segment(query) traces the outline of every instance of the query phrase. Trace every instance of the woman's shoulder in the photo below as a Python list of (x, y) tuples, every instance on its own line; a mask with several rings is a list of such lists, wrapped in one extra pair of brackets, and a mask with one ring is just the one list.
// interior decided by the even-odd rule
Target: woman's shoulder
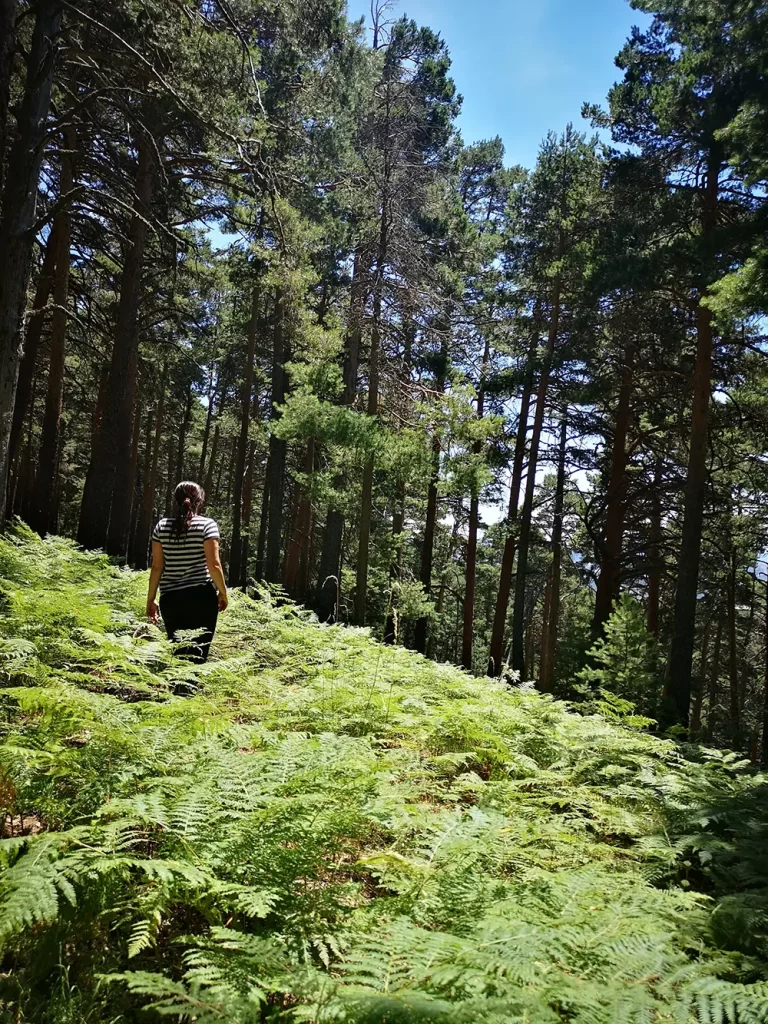
[(194, 519), (194, 523), (196, 527), (202, 530), (204, 539), (212, 539), (220, 537), (219, 527), (216, 521), (210, 517), (200, 515), (196, 515)]

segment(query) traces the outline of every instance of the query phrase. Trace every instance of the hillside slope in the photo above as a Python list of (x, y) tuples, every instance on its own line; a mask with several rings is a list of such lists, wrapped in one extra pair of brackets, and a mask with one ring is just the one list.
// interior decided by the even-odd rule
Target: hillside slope
[(141, 623), (145, 580), (57, 539), (45, 542), (21, 530), (0, 541), (0, 803), (4, 838), (0, 844), (0, 1021), (80, 1022), (149, 1020), (159, 1014), (191, 1021), (455, 1022), (616, 1024), (655, 1021), (748, 1023), (768, 1020), (766, 897), (768, 819), (765, 780), (713, 751), (687, 761), (675, 746), (593, 717), (582, 717), (537, 694), (504, 687), (375, 643), (362, 631), (318, 626), (299, 610), (237, 595), (222, 621), (211, 663), (198, 669), (176, 662), (159, 632)]

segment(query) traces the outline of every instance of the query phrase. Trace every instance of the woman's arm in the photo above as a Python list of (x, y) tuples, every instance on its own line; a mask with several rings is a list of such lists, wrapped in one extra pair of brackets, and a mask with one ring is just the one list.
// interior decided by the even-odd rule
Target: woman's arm
[(159, 617), (159, 607), (156, 598), (159, 584), (164, 568), (164, 558), (162, 546), (159, 542), (153, 540), (152, 545), (152, 566), (150, 574), (146, 611), (147, 616), (153, 623), (157, 624)]
[(218, 539), (212, 538), (204, 541), (204, 548), (207, 567), (209, 572), (218, 591), (219, 610), (223, 611), (228, 607), (228, 595), (219, 553), (219, 543)]

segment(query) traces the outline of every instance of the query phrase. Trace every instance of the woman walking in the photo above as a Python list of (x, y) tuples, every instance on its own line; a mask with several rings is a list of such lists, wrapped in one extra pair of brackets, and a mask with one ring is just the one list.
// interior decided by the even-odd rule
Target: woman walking
[[(156, 624), (161, 615), (169, 639), (176, 642), (178, 631), (192, 630), (199, 631), (193, 642), (179, 647), (177, 653), (193, 661), (203, 662), (207, 659), (217, 622), (218, 612), (227, 609), (228, 596), (219, 554), (219, 530), (215, 521), (199, 514), (205, 498), (204, 491), (197, 483), (186, 481), (178, 484), (174, 495), (177, 506), (176, 518), (164, 518), (159, 521), (152, 535), (152, 563), (147, 600), (147, 617)], [(157, 600), (158, 585), (161, 590), (159, 606)]]

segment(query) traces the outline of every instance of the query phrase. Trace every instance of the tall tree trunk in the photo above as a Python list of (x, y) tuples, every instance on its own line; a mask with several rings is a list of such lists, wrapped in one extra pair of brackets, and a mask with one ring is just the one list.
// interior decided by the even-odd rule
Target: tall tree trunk
[[(427, 505), (424, 535), (421, 557), (420, 580), (425, 596), (429, 598), (432, 592), (432, 574), (434, 555), (434, 544), (437, 522), (438, 489), (442, 443), (438, 428), (434, 425), (432, 447), (432, 468), (427, 497)], [(441, 396), (445, 390), (449, 353), (449, 341), (450, 325), (444, 325), (441, 340), (440, 362), (436, 383), (436, 390)], [(416, 620), (414, 634), (414, 649), (421, 654), (426, 654), (429, 619), (423, 616)]]
[(66, 435), (66, 427), (63, 422), (60, 429), (59, 440), (57, 452), (57, 460), (54, 472), (55, 485), (51, 500), (50, 524), (49, 532), (55, 535), (59, 533), (59, 524), (62, 492), (63, 488), (63, 482), (61, 476), (61, 470), (65, 445)]
[(561, 415), (557, 479), (555, 495), (553, 524), (550, 602), (549, 614), (545, 620), (544, 627), (545, 640), (542, 644), (542, 658), (539, 677), (539, 688), (544, 692), (552, 692), (559, 627), (562, 557), (562, 543), (564, 511), (567, 431), (567, 409), (564, 408)]
[[(447, 591), (449, 574), (454, 554), (458, 545), (459, 529), (463, 511), (463, 507), (460, 500), (456, 513), (453, 526), (449, 540), (445, 566), (441, 574), (437, 597), (435, 604), (435, 616), (438, 620), (444, 610)], [(436, 645), (434, 631), (431, 631), (428, 638), (427, 649), (427, 658), (435, 659)]]
[(100, 430), (107, 396), (109, 377), (109, 366), (105, 363), (101, 368), (97, 397), (92, 411), (91, 424), (91, 440), (92, 446), (96, 443), (96, 439)]
[(7, 140), (7, 123), (10, 100), (10, 88), (12, 72), (13, 55), (16, 45), (16, 34), (17, 0), (0, 0), (0, 195), (3, 195), (5, 155)]
[(120, 555), (124, 552), (128, 523), (125, 473), (130, 445), (130, 432), (138, 366), (138, 311), (141, 292), (144, 257), (149, 234), (148, 215), (154, 187), (154, 172), (148, 139), (140, 138), (138, 144), (138, 160), (136, 180), (137, 211), (131, 222), (122, 278), (107, 396), (101, 427), (91, 458), (84, 489), (77, 540), (86, 548), (98, 548), (105, 544), (110, 554)]
[(513, 614), (512, 643), (512, 668), (525, 678), (525, 651), (524, 642), (528, 552), (530, 543), (538, 457), (552, 363), (559, 330), (561, 291), (560, 279), (556, 278), (554, 282), (550, 324), (547, 343), (539, 381), (529, 455), (525, 494), (520, 522), (518, 556)]
[(265, 565), (267, 530), (269, 514), (270, 480), (270, 459), (268, 454), (265, 467), (265, 474), (262, 493), (260, 520), (255, 568), (255, 577), (257, 581), (262, 581), (265, 577)]
[[(148, 491), (152, 467), (154, 427), (157, 417), (157, 411), (147, 413), (144, 440), (144, 447), (141, 472), (137, 479), (140, 483), (138, 505), (135, 525), (129, 549), (129, 561), (136, 568), (146, 568), (148, 561), (148, 537), (141, 538), (141, 522)], [(150, 522), (152, 521), (154, 509), (154, 495), (150, 495)]]
[(32, 483), (31, 474), (33, 433), (37, 378), (34, 374), (31, 383), (31, 391), (28, 409), (28, 423), (26, 429), (27, 441), (17, 462), (17, 467), (9, 496), (9, 502), (12, 509), (15, 514), (25, 518)]
[(229, 585), (235, 587), (240, 586), (245, 582), (242, 573), (241, 531), (242, 517), (242, 505), (248, 445), (248, 437), (251, 415), (255, 353), (260, 310), (260, 282), (257, 269), (257, 279), (253, 286), (250, 317), (248, 327), (248, 340), (245, 373), (241, 397), (241, 419), (234, 478), (234, 500), (232, 518), (231, 549), (229, 572)]
[(661, 488), (663, 476), (663, 460), (660, 456), (656, 458), (651, 501), (652, 506), (651, 512), (650, 542), (648, 555), (649, 559), (648, 592), (647, 625), (648, 631), (657, 638), (659, 633), (659, 621), (662, 568), (661, 545), (662, 519), (661, 496)]
[(185, 462), (186, 440), (191, 418), (193, 399), (193, 394), (190, 386), (187, 394), (182, 421), (180, 427), (174, 477), (176, 481), (181, 481), (185, 479)]
[(730, 564), (728, 595), (729, 678), (730, 716), (730, 732), (732, 743), (735, 749), (740, 749), (742, 741), (738, 664), (736, 591), (737, 587), (737, 558), (735, 546), (732, 546)]
[(28, 318), (28, 324), (24, 341), (24, 350), (20, 365), (9, 445), (9, 469), (13, 467), (19, 455), (24, 428), (24, 423), (28, 410), (46, 316), (45, 311), (53, 288), (58, 244), (55, 220), (46, 242), (41, 270), (37, 282), (32, 311)]
[[(437, 505), (441, 444), (439, 435), (435, 429), (432, 445), (433, 457), (431, 475), (428, 488), (426, 516), (421, 560), (420, 579), (424, 593), (427, 598), (431, 595), (434, 552), (434, 543), (437, 519)], [(414, 635), (414, 649), (421, 654), (426, 653), (428, 633), (428, 617), (422, 616), (416, 620)]]
[(206, 460), (210, 438), (211, 427), (213, 419), (213, 412), (216, 393), (216, 373), (212, 369), (208, 393), (208, 403), (206, 413), (206, 417), (201, 450), (201, 455), (197, 477), (202, 482), (206, 471)]
[[(394, 557), (390, 567), (390, 589), (392, 594), (402, 578), (403, 540), (403, 533), (405, 517), (406, 483), (401, 481), (398, 486), (398, 505), (392, 515), (392, 529)], [(391, 595), (390, 597), (390, 607), (385, 624), (384, 639), (384, 644), (395, 645), (398, 639), (397, 620)]]
[[(676, 721), (683, 725), (688, 725), (698, 585), (698, 578), (707, 476), (707, 457), (713, 357), (713, 323), (711, 310), (700, 299), (697, 311), (697, 345), (694, 375), (689, 457), (684, 502), (682, 533), (677, 572), (677, 585), (670, 662), (670, 690)], [(720, 158), (713, 143), (709, 156), (703, 200), (702, 226), (705, 237), (716, 228), (719, 186)]]
[[(373, 497), (374, 456), (371, 454), (367, 457), (363, 472), (359, 526), (358, 552), (354, 608), (356, 624), (363, 626), (366, 621), (370, 539)], [(383, 275), (388, 243), (388, 228), (385, 203), (381, 222), (375, 281), (370, 346), (367, 413), (371, 417), (378, 416), (379, 392), (379, 367), (382, 309)]]
[(47, 117), (50, 105), (57, 40), (61, 25), (62, 5), (56, 0), (39, 0), (28, 56), (26, 79), (18, 110), (16, 139), (10, 150), (0, 212), (0, 355), (0, 526), (5, 519), (9, 470), (9, 446), (23, 341), (23, 319), (32, 258), (37, 194)]
[[(743, 717), (747, 701), (751, 671), (751, 666), (748, 654), (750, 642), (754, 627), (756, 600), (756, 576), (752, 575), (750, 584), (749, 611), (743, 642), (741, 646), (739, 700), (741, 717)], [(739, 509), (739, 517), (743, 511)]]
[[(207, 471), (203, 485), (207, 500), (210, 503), (213, 499), (213, 476), (217, 461), (220, 439), (220, 423), (217, 421), (215, 425), (213, 439), (211, 445), (211, 453)], [(217, 416), (221, 417), (221, 405)]]
[(716, 608), (714, 613), (717, 621), (712, 661), (710, 666), (705, 737), (708, 742), (712, 742), (715, 733), (716, 721), (716, 711), (718, 694), (722, 639), (724, 622), (721, 610)]
[[(322, 622), (336, 621), (339, 612), (342, 545), (345, 525), (343, 513), (332, 505), (327, 513), (321, 548), (317, 600), (317, 613)], [(358, 377), (366, 283), (366, 277), (362, 253), (357, 251), (354, 258), (350, 302), (350, 320), (345, 339), (343, 404), (350, 407), (354, 404), (357, 393)], [(344, 474), (340, 474), (334, 480), (333, 485), (336, 492), (342, 492), (345, 486)]]
[(765, 646), (764, 659), (763, 699), (762, 718), (762, 761), (764, 764), (768, 763), (768, 581), (766, 581), (766, 607), (764, 631), (764, 642)]
[[(164, 421), (167, 363), (163, 370), (155, 422), (151, 461), (145, 453), (145, 467), (149, 464), (149, 472), (145, 475), (142, 504), (136, 537), (136, 561), (138, 569), (145, 569), (149, 563), (149, 552), (159, 465), (159, 459)], [(148, 444), (150, 439), (148, 432), (147, 439)]]
[(532, 392), (532, 378), (534, 355), (533, 346), (529, 357), (522, 391), (514, 456), (506, 528), (506, 536), (503, 550), (499, 584), (494, 614), (487, 672), (490, 677), (500, 676), (503, 664), (504, 642), (517, 541), (516, 531), (519, 501), (527, 440), (529, 411)]
[(705, 624), (701, 655), (692, 708), (690, 730), (692, 737), (698, 737), (701, 731), (702, 723), (702, 713), (709, 648), (712, 621), (710, 617)]
[(297, 600), (305, 601), (309, 593), (311, 567), (313, 556), (314, 516), (314, 510), (312, 502), (312, 478), (315, 470), (316, 454), (316, 448), (314, 440), (310, 439), (307, 448), (305, 472), (309, 479), (309, 483), (306, 488), (302, 487), (302, 499), (300, 507), (300, 519), (301, 525), (298, 576), (296, 583)]
[(166, 461), (167, 468), (166, 475), (166, 492), (164, 506), (166, 515), (170, 516), (175, 514), (175, 504), (174, 499), (175, 489), (175, 485), (178, 481), (175, 480), (175, 449), (173, 439), (170, 433), (167, 440)]
[[(56, 262), (54, 292), (54, 308), (52, 314), (48, 382), (37, 470), (31, 509), (30, 524), (42, 536), (51, 531), (59, 454), (64, 387), (67, 330), (70, 263), (71, 219), (69, 207), (65, 205), (56, 216)], [(61, 156), (60, 197), (71, 192), (74, 182), (73, 159), (77, 144), (74, 130), (68, 127), (64, 132), (64, 149)]]
[(129, 532), (128, 561), (129, 565), (135, 565), (135, 542), (142, 501), (142, 486), (143, 478), (140, 482), (138, 468), (142, 421), (142, 404), (139, 398), (135, 406), (130, 466), (129, 472), (134, 484), (132, 495), (131, 520)]
[(623, 367), (616, 415), (610, 474), (607, 495), (606, 524), (602, 540), (600, 566), (592, 625), (592, 632), (595, 640), (601, 635), (620, 590), (621, 556), (627, 495), (627, 471), (628, 459), (627, 440), (632, 413), (631, 406), (634, 363), (634, 343), (628, 342), (624, 352)]
[[(466, 559), (464, 612), (462, 647), (462, 666), (472, 672), (473, 660), (474, 621), (477, 565), (477, 550), (480, 497), (474, 487), (470, 502), (469, 524)], [(485, 382), (490, 354), (490, 343), (487, 336), (485, 341), (477, 400), (477, 418), (482, 421), (484, 414)], [(482, 443), (475, 443), (473, 453), (477, 459), (482, 450)]]
[(252, 513), (253, 491), (256, 443), (252, 438), (249, 443), (249, 448), (243, 494), (243, 511), (241, 553), (241, 569), (240, 574), (244, 588), (248, 578), (248, 567), (251, 543), (250, 532)]
[[(223, 470), (227, 458), (219, 459), (218, 468), (218, 472), (216, 476), (216, 482), (214, 492), (218, 503), (221, 499)], [(225, 440), (224, 446), (226, 446), (226, 438)], [(228, 502), (224, 501), (226, 505)]]
[[(283, 582), (286, 592), (299, 602), (306, 596), (304, 588), (303, 570), (306, 566), (307, 555), (310, 544), (312, 517), (311, 495), (309, 489), (297, 480), (295, 487), (294, 510), (291, 534), (286, 555)], [(310, 480), (314, 469), (315, 453), (315, 441), (310, 438), (306, 448), (304, 472)]]
[(537, 677), (536, 666), (534, 661), (536, 646), (534, 640), (533, 623), (534, 619), (533, 608), (527, 619), (525, 629), (525, 655), (524, 660), (530, 671), (530, 675), (533, 680)]
[[(281, 579), (280, 567), (282, 551), (283, 519), (283, 498), (287, 443), (273, 432), (270, 436), (269, 459), (269, 476), (268, 525), (264, 569), (265, 577), (268, 582), (279, 583)], [(271, 416), (274, 423), (281, 415), (279, 408), (284, 403), (286, 394), (286, 375), (285, 366), (286, 358), (284, 324), (284, 299), (282, 290), (278, 288), (275, 297), (275, 322), (273, 336), (273, 360)]]
[(357, 394), (360, 351), (362, 340), (362, 330), (365, 301), (366, 274), (362, 252), (358, 251), (354, 255), (350, 300), (350, 320), (349, 329), (345, 337), (343, 380), (344, 385), (343, 400), (344, 405), (352, 407)]

